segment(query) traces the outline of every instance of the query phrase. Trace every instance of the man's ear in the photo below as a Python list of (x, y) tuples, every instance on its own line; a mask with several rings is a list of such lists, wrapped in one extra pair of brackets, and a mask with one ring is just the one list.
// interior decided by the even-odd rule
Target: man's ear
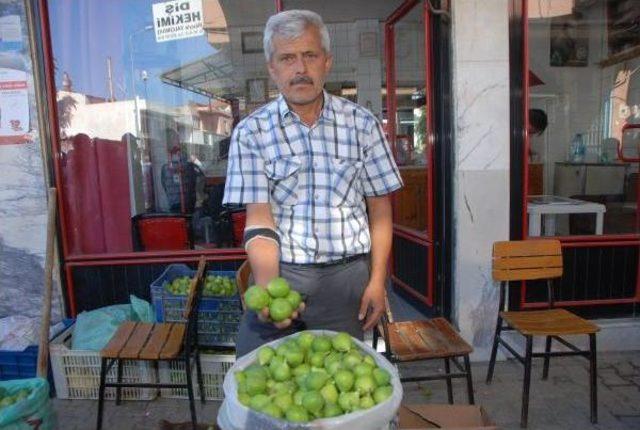
[(327, 75), (330, 71), (332, 67), (333, 61), (333, 55), (331, 54), (326, 54), (325, 67), (325, 72)]
[(273, 59), (266, 63), (267, 69), (272, 80), (275, 81), (276, 81), (275, 76), (275, 71), (273, 65)]

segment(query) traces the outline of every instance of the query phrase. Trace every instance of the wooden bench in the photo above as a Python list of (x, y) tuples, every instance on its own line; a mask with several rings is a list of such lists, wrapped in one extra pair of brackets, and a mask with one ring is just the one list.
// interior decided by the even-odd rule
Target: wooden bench
[[(201, 400), (204, 404), (205, 399), (197, 336), (197, 309), (202, 293), (206, 265), (204, 255), (199, 261), (197, 272), (191, 282), (188, 297), (183, 315), (186, 322), (164, 323), (150, 323), (127, 321), (121, 324), (106, 346), (101, 351), (101, 365), (97, 425), (98, 430), (102, 428), (105, 388), (110, 387), (116, 387), (116, 405), (120, 404), (121, 387), (162, 388), (186, 388), (188, 392), (193, 429), (197, 429), (197, 424), (191, 372), (192, 366), (190, 361), (195, 360)], [(124, 360), (171, 361), (184, 361), (187, 383), (139, 383), (122, 381), (122, 366)], [(117, 382), (106, 382), (106, 376), (113, 364), (117, 365)]]

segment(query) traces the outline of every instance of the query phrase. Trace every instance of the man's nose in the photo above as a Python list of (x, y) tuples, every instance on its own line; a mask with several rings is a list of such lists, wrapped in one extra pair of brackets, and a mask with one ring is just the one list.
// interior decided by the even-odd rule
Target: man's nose
[(298, 74), (304, 74), (306, 71), (306, 64), (304, 58), (301, 56), (296, 58), (296, 60), (294, 64), (294, 71)]

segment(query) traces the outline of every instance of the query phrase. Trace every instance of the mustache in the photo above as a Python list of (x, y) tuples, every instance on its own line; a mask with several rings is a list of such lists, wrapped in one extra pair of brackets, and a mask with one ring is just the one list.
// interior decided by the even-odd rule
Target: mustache
[(303, 84), (313, 84), (313, 79), (307, 76), (297, 76), (290, 81), (290, 85)]

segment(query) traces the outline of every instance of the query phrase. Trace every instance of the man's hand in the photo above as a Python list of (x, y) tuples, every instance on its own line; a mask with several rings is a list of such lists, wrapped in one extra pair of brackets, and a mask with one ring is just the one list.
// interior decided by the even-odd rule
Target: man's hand
[(300, 314), (304, 311), (305, 307), (305, 303), (301, 302), (298, 308), (292, 313), (291, 317), (279, 322), (273, 322), (270, 318), (269, 312), (269, 308), (267, 307), (264, 308), (259, 312), (257, 314), (259, 320), (264, 323), (273, 323), (274, 326), (280, 330), (288, 328), (292, 323), (292, 321), (299, 318)]
[(366, 288), (362, 297), (358, 318), (361, 321), (369, 314), (363, 327), (364, 331), (371, 329), (376, 325), (385, 311), (385, 288), (384, 284), (373, 283), (371, 281)]

